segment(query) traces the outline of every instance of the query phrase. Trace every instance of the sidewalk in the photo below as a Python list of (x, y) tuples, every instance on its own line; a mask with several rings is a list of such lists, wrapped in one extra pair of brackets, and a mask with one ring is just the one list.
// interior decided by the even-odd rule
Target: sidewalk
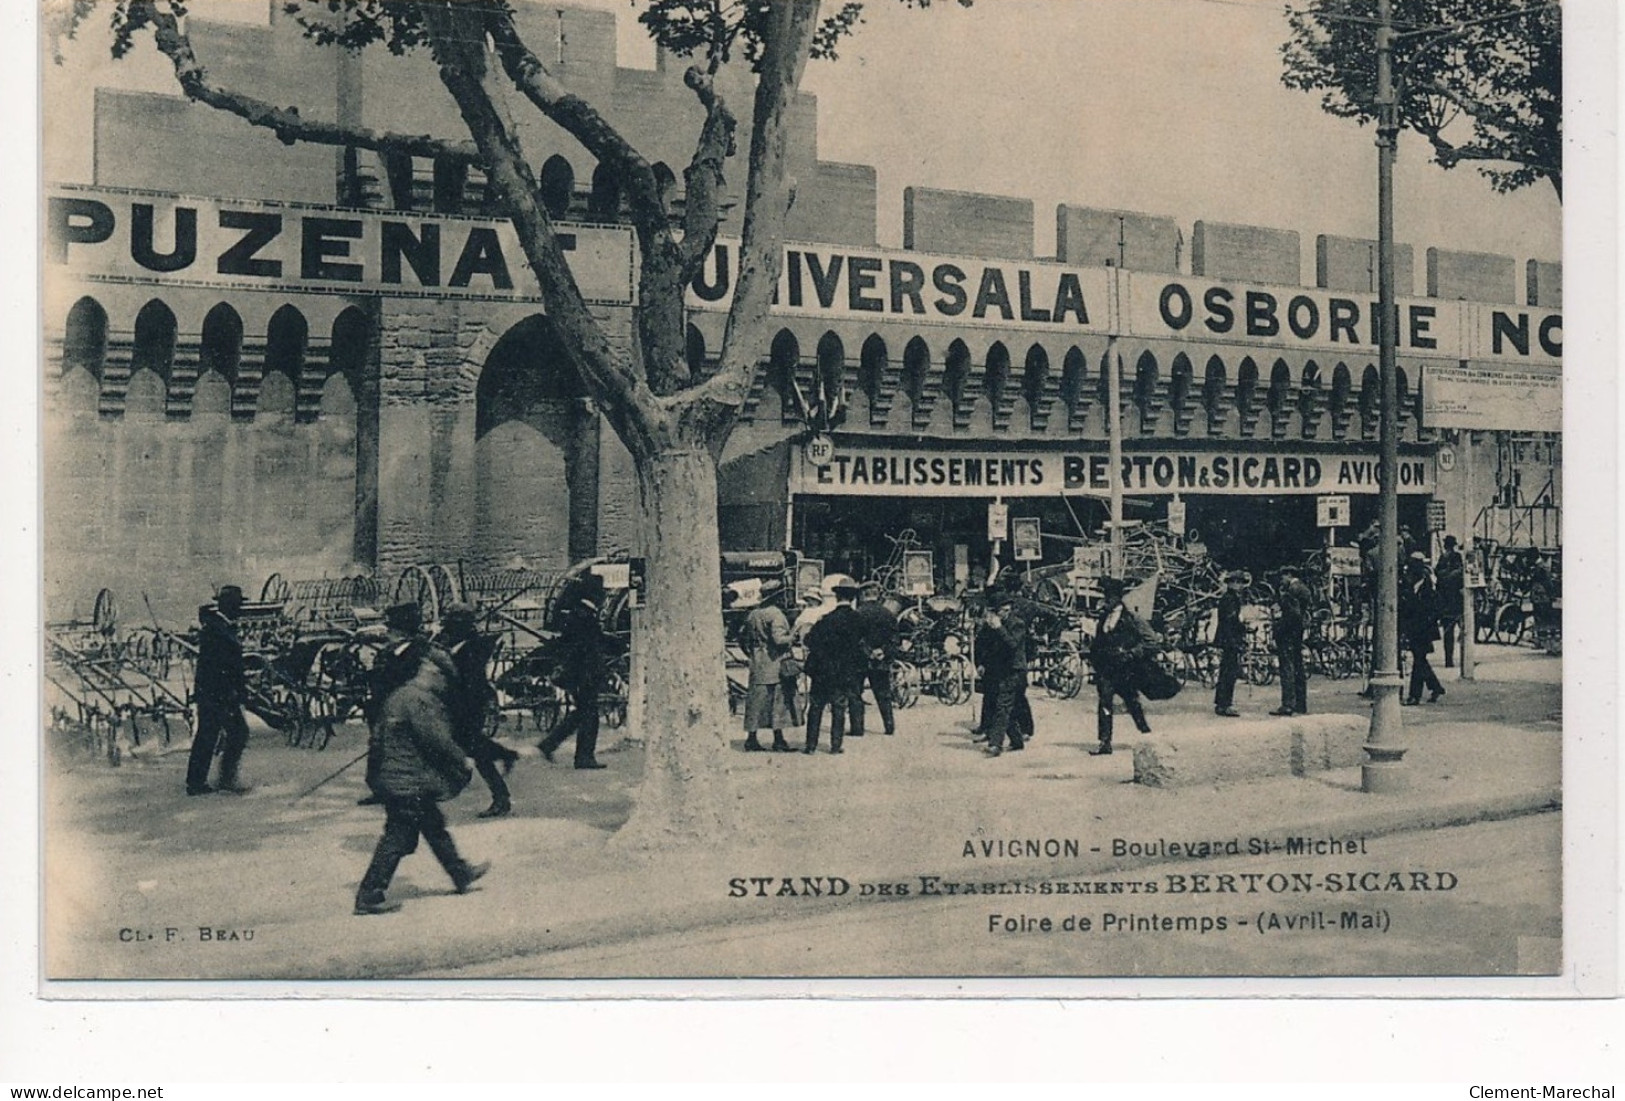
[[(290, 749), (259, 727), (245, 763), (251, 794), (188, 799), (181, 793), (184, 749), (139, 757), (114, 770), (92, 761), (53, 771), (46, 793), (46, 973), (50, 978), (291, 979), (395, 978), (462, 968), (517, 956), (886, 900), (862, 888), (939, 876), (945, 881), (1139, 878), (1164, 856), (1112, 855), (1114, 839), (1157, 853), (1166, 841), (1281, 844), (1289, 837), (1370, 837), (1528, 813), (1561, 805), (1560, 661), (1530, 652), (1485, 646), (1477, 682), (1447, 680), (1444, 702), (1404, 710), (1411, 790), (1391, 797), (1362, 794), (1358, 768), (1200, 788), (1156, 790), (1132, 783), (1132, 732), (1119, 729), (1118, 754), (1093, 759), (1093, 694), (1071, 701), (1035, 700), (1039, 736), (1025, 752), (989, 759), (968, 741), (970, 710), (924, 701), (899, 715), (899, 734), (851, 740), (843, 756), (731, 752), (728, 760), (741, 805), (741, 835), (688, 849), (638, 858), (605, 843), (631, 810), (643, 754), (632, 745), (602, 755), (609, 769), (592, 774), (542, 762), (523, 733), (508, 740), (528, 753), (514, 771), (515, 817), (477, 821), (484, 797), (478, 782), (447, 813), (464, 856), (495, 863), (475, 893), (457, 897), (426, 849), (406, 859), (390, 893), (405, 909), (376, 919), (351, 916), (350, 899), (383, 823), (378, 809), (357, 807), (361, 765), (301, 801), (294, 797), (361, 750), (365, 732), (347, 728), (326, 752)], [(1241, 691), (1242, 720), (1213, 717), (1207, 692), (1194, 687), (1150, 711), (1153, 727), (1189, 738), (1222, 737), (1237, 724), (1266, 723), (1277, 689)], [(1000, 858), (981, 855), (983, 840), (1076, 841), (1077, 856)], [(1356, 681), (1311, 681), (1311, 710), (1364, 713)], [(839, 899), (801, 897), (802, 877), (837, 877), (852, 885)], [(774, 897), (730, 897), (730, 881), (769, 876)], [(787, 876), (797, 896), (775, 897)]]

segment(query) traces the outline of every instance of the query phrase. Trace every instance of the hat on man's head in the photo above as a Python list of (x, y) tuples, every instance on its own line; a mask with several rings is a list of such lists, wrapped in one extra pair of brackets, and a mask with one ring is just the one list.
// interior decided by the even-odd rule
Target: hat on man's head
[(386, 627), (390, 629), (410, 633), (415, 633), (421, 630), (423, 622), (421, 606), (414, 602), (403, 602), (392, 605), (385, 609), (383, 616)]
[(847, 599), (857, 596), (860, 591), (860, 586), (854, 581), (850, 579), (836, 582), (831, 588), (837, 599)]
[(240, 601), (244, 600), (244, 592), (240, 586), (233, 584), (220, 585), (216, 595), (216, 601), (235, 600)]
[(1447, 550), (1455, 548), (1458, 544), (1458, 540), (1452, 535), (1446, 535), (1443, 540), (1443, 545)]
[(1421, 550), (1415, 550), (1410, 553), (1408, 557), (1410, 561), (1426, 562), (1427, 560), (1426, 556)]
[(1102, 578), (1099, 584), (1103, 595), (1108, 599), (1119, 598), (1125, 595), (1128, 590), (1129, 586), (1125, 580), (1113, 577)]

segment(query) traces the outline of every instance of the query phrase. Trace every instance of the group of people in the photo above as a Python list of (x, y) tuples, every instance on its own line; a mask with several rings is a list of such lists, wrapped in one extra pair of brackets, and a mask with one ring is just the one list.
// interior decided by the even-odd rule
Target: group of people
[[(385, 896), (400, 861), (424, 840), (461, 894), (489, 870), (489, 863), (472, 864), (460, 857), (439, 805), (464, 791), (476, 770), (490, 791), (491, 803), (478, 817), (502, 817), (513, 811), (506, 779), (519, 755), (493, 738), (488, 725), (497, 699), (486, 675), (492, 647), (490, 637), (480, 632), (476, 608), (459, 602), (444, 609), (439, 634), (427, 636), (418, 603), (399, 603), (384, 610), (383, 635), (369, 672), (365, 717), (369, 728), (365, 775), (370, 794), (360, 803), (384, 807), (385, 828), (358, 888), (353, 911), (359, 915), (384, 914), (400, 908)], [(185, 784), (188, 796), (248, 792), (238, 773), (249, 735), (243, 709), (249, 704), (242, 638), (237, 627), (245, 602), (240, 586), (224, 585), (213, 603), (199, 608), (200, 630), (195, 692), (197, 723)], [(575, 768), (602, 769), (596, 758), (603, 638), (599, 621), (602, 581), (590, 573), (564, 595), (556, 644), (557, 681), (573, 705), (538, 747), (549, 762), (563, 741), (575, 737)], [(220, 758), (218, 777), (212, 785), (208, 779), (217, 753)]]
[[(770, 599), (751, 611), (741, 627), (739, 641), (747, 657), (749, 673), (743, 707), (746, 752), (795, 751), (784, 733), (806, 724), (801, 752), (809, 755), (818, 751), (825, 712), (830, 714), (830, 754), (844, 753), (844, 738), (865, 736), (864, 686), (872, 691), (885, 735), (894, 735), (896, 728), (891, 698), (890, 669), (898, 638), (898, 618), (877, 584), (862, 585), (842, 577), (829, 585), (833, 604), (825, 608), (820, 593), (804, 597), (805, 607), (793, 625), (778, 603)], [(761, 730), (771, 730), (772, 746), (764, 746), (758, 737)], [(808, 683), (805, 702), (801, 697), (800, 681), (804, 673)]]

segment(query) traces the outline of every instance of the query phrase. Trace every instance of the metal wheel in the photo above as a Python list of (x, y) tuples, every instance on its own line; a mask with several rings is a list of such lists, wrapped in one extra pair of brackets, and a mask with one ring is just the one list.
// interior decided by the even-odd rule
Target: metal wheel
[(911, 663), (896, 659), (890, 665), (890, 688), (894, 706), (901, 708), (912, 707), (918, 700), (921, 689), (921, 678), (919, 670)]
[(1527, 618), (1521, 604), (1513, 601), (1502, 605), (1497, 611), (1494, 620), (1494, 640), (1505, 645), (1517, 645), (1522, 641), (1526, 628)]
[(427, 575), (435, 591), (437, 611), (452, 603), (457, 603), (463, 600), (462, 588), (456, 574), (445, 566), (437, 563), (427, 567)]
[(101, 588), (97, 593), (94, 601), (92, 623), (95, 630), (104, 635), (111, 635), (116, 628), (117, 614), (115, 598), (109, 589)]
[(261, 603), (285, 603), (291, 598), (291, 587), (279, 572), (273, 572), (266, 580), (262, 586), (260, 597)]
[(404, 569), (395, 586), (392, 603), (416, 603), (421, 610), (425, 623), (437, 622), (439, 618), (438, 596), (435, 585), (429, 574), (422, 568), (414, 565)]
[(1084, 681), (1082, 660), (1075, 647), (1069, 642), (1064, 642), (1058, 648), (1057, 653), (1044, 676), (1044, 687), (1051, 697), (1061, 699), (1073, 699), (1081, 692)]
[(958, 706), (968, 700), (971, 694), (971, 681), (973, 674), (967, 658), (959, 654), (952, 654), (944, 657), (938, 679), (937, 694), (942, 703), (949, 706)]

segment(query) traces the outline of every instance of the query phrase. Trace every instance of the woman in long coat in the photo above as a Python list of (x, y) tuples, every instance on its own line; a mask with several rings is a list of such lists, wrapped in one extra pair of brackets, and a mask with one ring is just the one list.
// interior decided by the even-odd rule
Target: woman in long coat
[(791, 666), (791, 629), (788, 619), (776, 600), (769, 600), (750, 612), (741, 628), (740, 643), (748, 658), (749, 678), (744, 704), (745, 751), (758, 752), (767, 749), (758, 741), (757, 732), (764, 728), (773, 730), (772, 751), (789, 753), (793, 749), (784, 738), (784, 729), (800, 725), (796, 683), (799, 672)]

